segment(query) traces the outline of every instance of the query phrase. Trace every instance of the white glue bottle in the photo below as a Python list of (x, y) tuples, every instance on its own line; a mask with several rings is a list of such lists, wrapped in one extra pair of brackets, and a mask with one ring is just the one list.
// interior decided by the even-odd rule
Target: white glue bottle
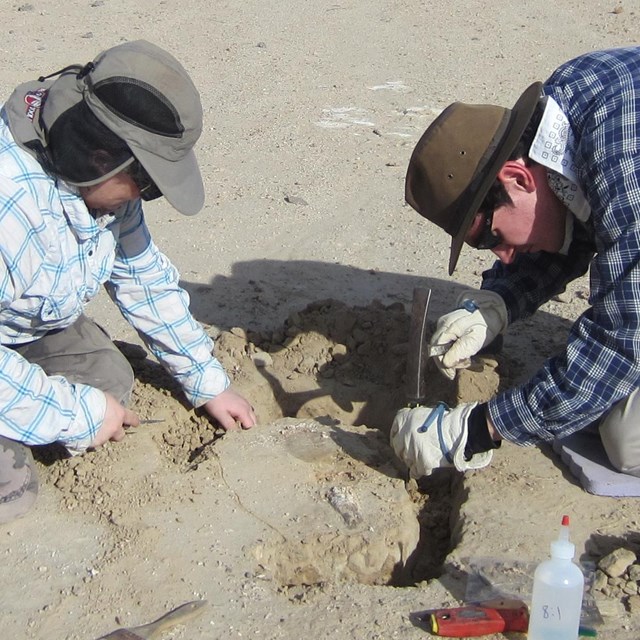
[(579, 567), (574, 563), (575, 545), (569, 541), (569, 516), (563, 515), (558, 539), (551, 543), (551, 558), (538, 565), (534, 575), (534, 581), (527, 640), (577, 640), (579, 631), (584, 585), (584, 576)]

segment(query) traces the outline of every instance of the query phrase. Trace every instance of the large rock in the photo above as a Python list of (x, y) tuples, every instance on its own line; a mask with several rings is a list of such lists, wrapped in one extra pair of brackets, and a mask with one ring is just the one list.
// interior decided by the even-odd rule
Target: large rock
[(227, 434), (216, 447), (226, 483), (235, 493), (242, 508), (267, 525), (270, 533), (246, 551), (255, 557), (256, 572), (267, 574), (283, 585), (307, 585), (348, 580), (368, 584), (384, 584), (401, 580), (410, 572), (411, 556), (418, 544), (419, 530), (415, 507), (391, 463), (391, 450), (384, 435), (375, 430), (336, 424), (328, 426), (313, 420), (283, 419), (269, 425), (256, 427), (249, 432)]
[(600, 560), (598, 567), (606, 574), (610, 577), (615, 578), (623, 576), (627, 570), (636, 560), (636, 554), (631, 550), (623, 548), (618, 548)]

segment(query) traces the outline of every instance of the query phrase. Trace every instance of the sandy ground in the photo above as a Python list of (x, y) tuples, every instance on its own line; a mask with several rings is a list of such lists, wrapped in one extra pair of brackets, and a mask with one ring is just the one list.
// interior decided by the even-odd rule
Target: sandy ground
[[(0, 90), (6, 96), (15, 85), (73, 62), (87, 62), (100, 50), (126, 40), (147, 38), (171, 50), (191, 73), (202, 94), (206, 121), (198, 152), (207, 191), (206, 209), (196, 218), (182, 217), (161, 200), (146, 207), (154, 238), (179, 268), (196, 316), (218, 340), (218, 353), (237, 385), (258, 409), (261, 424), (250, 432), (222, 434), (204, 417), (186, 407), (176, 388), (104, 298), (88, 308), (120, 343), (139, 375), (133, 404), (141, 417), (162, 421), (133, 431), (124, 442), (72, 460), (53, 446), (37, 451), (42, 485), (37, 507), (29, 517), (0, 529), (1, 630), (4, 638), (90, 640), (117, 629), (147, 623), (186, 601), (207, 599), (199, 616), (166, 632), (163, 638), (419, 638), (428, 634), (416, 613), (466, 601), (479, 558), (499, 582), (518, 564), (543, 560), (561, 514), (569, 511), (580, 558), (594, 561), (616, 547), (639, 550), (637, 501), (597, 498), (581, 490), (549, 451), (503, 446), (488, 469), (462, 478), (444, 473), (419, 485), (405, 483), (391, 456), (386, 436), (394, 410), (402, 404), (409, 307), (414, 286), (432, 287), (431, 319), (448, 309), (462, 285), (475, 285), (490, 256), (464, 252), (454, 280), (446, 275), (449, 240), (403, 204), (403, 178), (412, 146), (433, 117), (452, 100), (512, 104), (525, 86), (548, 75), (562, 61), (587, 50), (633, 43), (640, 29), (640, 1), (593, 0), (589, 2), (418, 0), (224, 2), (218, 1), (35, 0), (3, 3), (0, 12), (3, 33)], [(456, 388), (429, 372), (430, 398), (479, 400), (497, 387), (522, 378), (563, 343), (570, 320), (585, 307), (586, 279), (506, 336), (503, 353)], [(600, 603), (605, 619), (599, 637), (635, 640), (640, 634), (639, 618), (616, 596)], [(532, 573), (525, 569), (517, 585), (501, 585), (526, 595)]]

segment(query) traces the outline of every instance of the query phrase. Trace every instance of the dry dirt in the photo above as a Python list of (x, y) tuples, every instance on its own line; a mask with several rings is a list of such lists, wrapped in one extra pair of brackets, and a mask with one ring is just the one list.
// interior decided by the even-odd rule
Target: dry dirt
[[(208, 600), (199, 616), (166, 632), (162, 638), (409, 639), (429, 636), (419, 612), (466, 601), (480, 565), (504, 588), (527, 597), (533, 565), (545, 557), (561, 513), (570, 512), (580, 560), (592, 563), (618, 547), (640, 551), (638, 501), (599, 498), (584, 493), (549, 450), (504, 445), (488, 469), (463, 477), (445, 471), (419, 483), (406, 483), (386, 441), (394, 410), (403, 404), (409, 309), (414, 286), (432, 288), (431, 322), (450, 307), (461, 286), (477, 284), (490, 256), (464, 252), (454, 279), (447, 276), (448, 237), (425, 224), (403, 202), (403, 175), (413, 145), (432, 118), (454, 99), (510, 105), (531, 81), (544, 78), (561, 62), (586, 50), (633, 43), (640, 29), (640, 2), (504, 0), (488, 5), (480, 1), (257, 2), (114, 0), (35, 0), (2, 4), (3, 52), (0, 88), (6, 96), (14, 85), (73, 62), (87, 62), (100, 50), (124, 40), (147, 37), (171, 50), (191, 72), (202, 93), (206, 122), (198, 153), (207, 191), (206, 209), (196, 218), (182, 218), (161, 200), (145, 209), (154, 239), (179, 267), (196, 316), (217, 340), (217, 352), (237, 386), (258, 409), (260, 424), (253, 430), (223, 435), (208, 419), (185, 405), (179, 391), (104, 297), (91, 304), (87, 311), (105, 325), (132, 362), (138, 377), (133, 403), (141, 418), (161, 421), (131, 430), (125, 441), (73, 459), (54, 446), (38, 449), (41, 493), (33, 514), (0, 530), (1, 629), (3, 638), (92, 640), (119, 628), (147, 623), (188, 600)], [(502, 352), (454, 385), (427, 369), (429, 400), (484, 400), (499, 387), (520, 381), (563, 344), (570, 321), (585, 308), (589, 282), (581, 279), (534, 317), (507, 332)], [(636, 602), (627, 594), (598, 599), (605, 624), (598, 627), (600, 638), (636, 640), (640, 635)]]

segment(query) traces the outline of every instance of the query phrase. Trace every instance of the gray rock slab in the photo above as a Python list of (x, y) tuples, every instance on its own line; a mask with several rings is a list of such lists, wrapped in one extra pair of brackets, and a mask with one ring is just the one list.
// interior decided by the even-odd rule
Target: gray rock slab
[(267, 527), (264, 537), (249, 550), (256, 562), (256, 569), (270, 576), (284, 586), (307, 585), (348, 580), (364, 584), (387, 584), (409, 569), (408, 562), (418, 543), (419, 531), (415, 507), (390, 462), (390, 450), (385, 438), (378, 431), (341, 425), (326, 426), (314, 420), (285, 419), (246, 433), (228, 434), (218, 446), (217, 451), (226, 482), (244, 508)]

